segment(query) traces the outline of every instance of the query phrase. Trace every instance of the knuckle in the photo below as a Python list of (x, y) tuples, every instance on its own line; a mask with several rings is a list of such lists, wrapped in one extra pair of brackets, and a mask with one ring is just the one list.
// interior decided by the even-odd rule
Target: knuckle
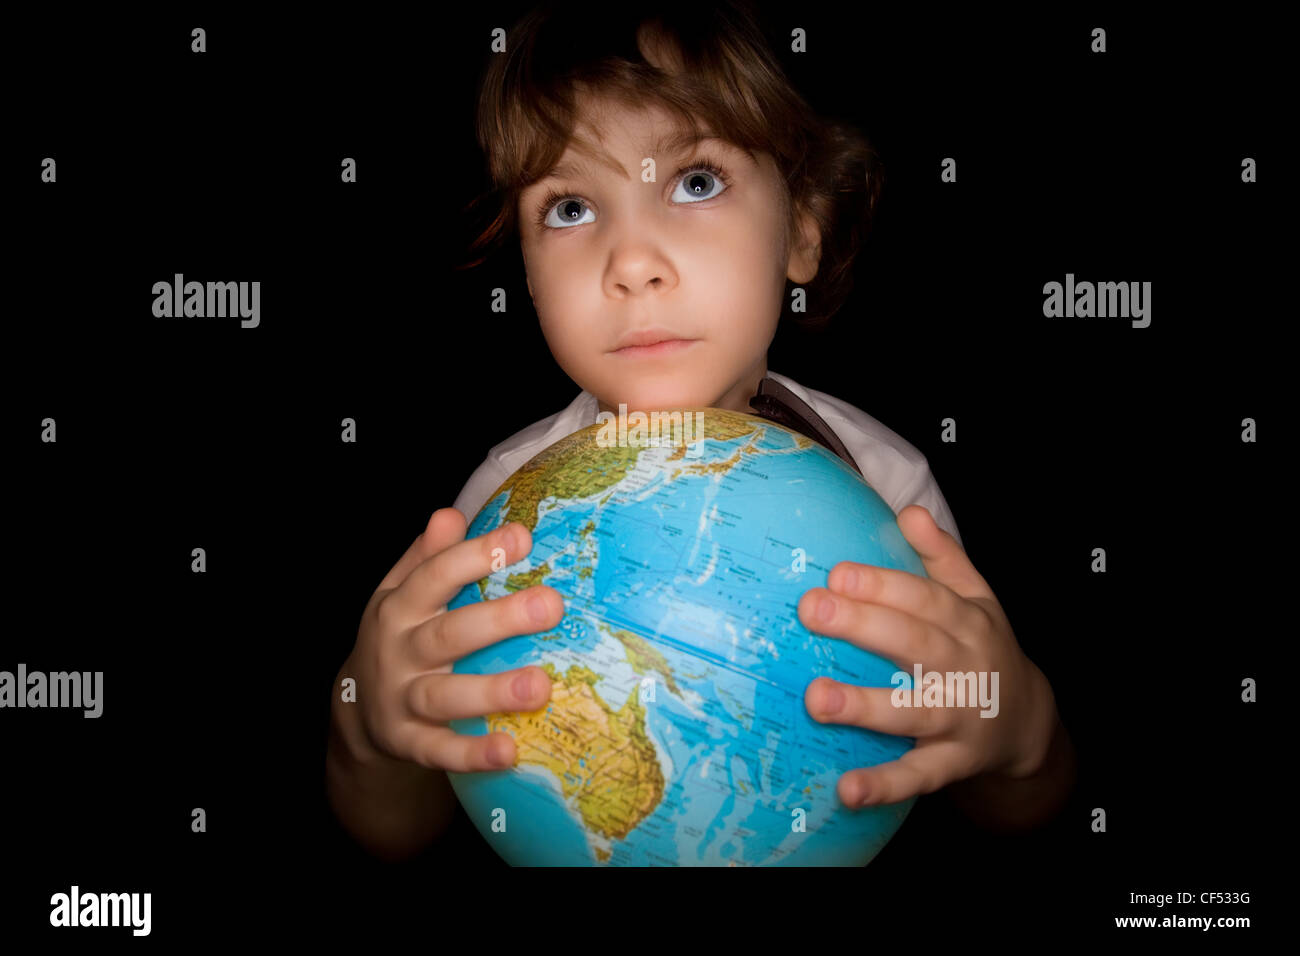
[(376, 750), (384, 754), (392, 756), (400, 753), (400, 745), (394, 732), (395, 722), (387, 719), (382, 715), (373, 715), (367, 722), (366, 730), (369, 737)]
[(889, 713), (893, 708), (890, 702), (892, 696), (890, 690), (871, 688), (854, 688), (850, 693), (848, 699), (858, 723), (868, 726), (874, 726), (889, 719)]
[(865, 635), (885, 633), (886, 617), (878, 605), (859, 602), (854, 602), (850, 605), (854, 628)]
[(899, 731), (907, 736), (914, 737), (928, 736), (932, 709), (924, 706), (918, 706), (908, 698), (895, 712)]
[(478, 772), (488, 770), (492, 766), (488, 756), (492, 734), (483, 737), (468, 739), (459, 736), (452, 738), (448, 746), (448, 759), (452, 761), (457, 772)]
[(356, 658), (350, 674), (355, 680), (358, 700), (363, 708), (368, 712), (384, 700), (383, 685), (387, 660), (385, 641), (373, 639), (363, 641), (359, 641), (355, 652)]
[(425, 768), (437, 770), (448, 769), (445, 751), (442, 742), (434, 735), (422, 735), (419, 743), (413, 747), (411, 757), (412, 761)]
[(380, 604), (395, 588), (386, 588), (381, 585), (371, 595), (363, 612), (363, 619), (370, 620), (377, 616), (378, 608)]
[(449, 573), (447, 553), (445, 549), (428, 559), (420, 566), (423, 588), (424, 592), (433, 592), (438, 590), (440, 583)]
[(901, 789), (896, 768), (879, 768), (863, 781), (869, 801), (875, 805), (897, 803), (900, 798), (899, 793)]
[(407, 710), (413, 715), (426, 718), (430, 717), (430, 695), (427, 681), (417, 679), (408, 684), (404, 693), (404, 702)]
[(420, 627), (414, 634), (422, 655), (428, 655), (430, 659), (442, 662), (456, 657), (454, 650), (459, 629), (458, 625), (464, 619), (454, 614), (443, 614), (435, 617)]
[(873, 567), (854, 564), (853, 567), (857, 574), (856, 589), (862, 599), (871, 600), (878, 598), (882, 591), (884, 583), (880, 574), (876, 573)]
[(951, 702), (945, 699), (940, 707), (921, 707), (919, 714), (918, 721), (920, 733), (924, 736), (933, 736), (941, 732), (946, 728), (954, 713)]
[(489, 603), (491, 610), (489, 618), (493, 638), (514, 633), (521, 615), (519, 604), (522, 595), (521, 591), (503, 598), (492, 598)]
[(1027, 768), (1043, 767), (1050, 752), (1051, 736), (1046, 734), (1039, 734), (1031, 736), (1023, 751), (1026, 755), (1026, 759), (1019, 766), (1013, 767), (1016, 772), (1023, 773), (1029, 772)]
[(931, 770), (926, 771), (918, 771), (916, 777), (916, 788), (918, 793), (923, 794), (933, 793), (942, 786), (942, 777), (937, 771)]
[(984, 638), (990, 635), (996, 630), (997, 622), (992, 612), (981, 602), (969, 602), (973, 608), (970, 617), (969, 631), (980, 638)]
[(938, 659), (940, 646), (935, 633), (929, 627), (921, 626), (913, 633), (913, 643), (917, 651), (917, 656), (921, 662), (932, 668), (937, 668), (942, 662)]
[(375, 608), (375, 617), (380, 634), (390, 633), (396, 626), (396, 607), (392, 597), (394, 591), (390, 591), (377, 601)]
[(381, 683), (398, 668), (398, 649), (395, 631), (387, 631), (379, 634), (371, 649), (371, 662), (375, 673)]
[(436, 653), (440, 647), (443, 617), (438, 617), (425, 622), (411, 630), (407, 636), (407, 657), (412, 657), (426, 664), (432, 661), (432, 655)]
[(962, 757), (959, 765), (960, 769), (952, 775), (952, 779), (965, 779), (975, 775), (981, 770), (980, 754), (972, 748), (962, 750)]
[(430, 675), (412, 682), (412, 696), (409, 702), (412, 710), (423, 720), (441, 724), (446, 721), (447, 685), (448, 676), (440, 675)]
[(445, 704), (445, 679), (427, 679), (420, 682), (423, 686), (420, 692), (420, 705), (422, 709), (421, 713), (427, 719), (435, 721), (441, 721), (446, 717), (443, 712)]

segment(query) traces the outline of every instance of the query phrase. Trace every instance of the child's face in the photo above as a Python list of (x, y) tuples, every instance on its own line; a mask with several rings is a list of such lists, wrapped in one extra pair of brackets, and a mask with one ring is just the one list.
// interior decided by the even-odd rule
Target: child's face
[[(651, 154), (650, 141), (680, 130), (660, 108), (630, 112), (589, 103), (574, 137), (611, 154), (626, 176), (568, 146), (560, 164), (580, 164), (581, 170), (535, 182), (522, 193), (519, 211), (521, 243), (529, 287), (545, 338), (556, 360), (574, 382), (597, 397), (601, 410), (615, 412), (622, 401), (629, 412), (688, 406), (721, 407), (750, 412), (747, 402), (766, 373), (766, 353), (780, 317), (785, 278), (807, 283), (816, 272), (816, 234), (809, 217), (801, 217), (801, 241), (789, 242), (783, 188), (775, 163), (764, 153), (755, 162), (742, 150), (715, 139)], [(691, 341), (656, 353), (615, 351), (629, 334), (645, 330), (664, 330)], [(705, 155), (720, 166), (722, 177), (698, 171), (698, 160)], [(545, 225), (538, 225), (539, 209), (552, 189), (566, 198), (546, 206)], [(641, 181), (644, 157), (655, 160), (656, 182)], [(604, 139), (596, 140), (595, 119)]]

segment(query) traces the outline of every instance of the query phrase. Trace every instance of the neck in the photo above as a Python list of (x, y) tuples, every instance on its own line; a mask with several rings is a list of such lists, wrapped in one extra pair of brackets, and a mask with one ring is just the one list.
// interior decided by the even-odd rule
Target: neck
[[(708, 407), (719, 408), (751, 414), (757, 414), (749, 405), (749, 399), (757, 392), (758, 386), (767, 373), (766, 355), (764, 354), (753, 367), (726, 391), (708, 403)], [(618, 410), (603, 399), (598, 398), (598, 410), (617, 415)], [(634, 409), (638, 411), (655, 411), (660, 409)]]

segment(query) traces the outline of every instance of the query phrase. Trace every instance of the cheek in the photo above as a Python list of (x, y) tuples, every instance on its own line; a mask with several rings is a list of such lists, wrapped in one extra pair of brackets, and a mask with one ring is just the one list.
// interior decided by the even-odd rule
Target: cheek
[(778, 269), (784, 274), (785, 268), (783, 248), (785, 242), (784, 223), (780, 216), (782, 209), (776, 207), (754, 210), (741, 222), (738, 241), (745, 249), (746, 261), (751, 264), (754, 273), (768, 273)]
[(773, 296), (780, 297), (784, 289), (786, 263), (782, 255), (782, 241), (779, 233), (775, 233), (776, 223), (769, 218), (758, 217), (746, 223), (746, 228), (736, 247), (737, 257), (733, 266), (736, 277), (733, 283), (740, 287), (737, 291), (752, 308), (770, 301)]
[(590, 274), (591, 251), (580, 240), (584, 237), (575, 236), (571, 237), (556, 237), (550, 241), (532, 246), (527, 255), (526, 264), (535, 287), (542, 285), (553, 288), (573, 287)]
[(532, 287), (534, 303), (544, 324), (553, 319), (557, 305), (570, 300), (573, 292), (575, 270), (566, 266), (562, 256), (558, 256), (553, 249), (541, 250), (534, 248), (525, 257), (528, 279)]
[(581, 269), (555, 267), (532, 277), (533, 291), (533, 303), (543, 335), (551, 349), (558, 356), (579, 353), (590, 347), (591, 337), (591, 316), (599, 314), (600, 305), (598, 301), (599, 285), (594, 286), (597, 299), (593, 299), (592, 281)]

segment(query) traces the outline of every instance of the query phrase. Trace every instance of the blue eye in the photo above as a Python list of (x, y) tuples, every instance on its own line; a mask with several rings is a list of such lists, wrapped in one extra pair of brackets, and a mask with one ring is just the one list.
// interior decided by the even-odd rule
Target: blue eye
[(726, 185), (722, 178), (720, 170), (710, 165), (696, 165), (687, 170), (688, 174), (680, 179), (674, 194), (675, 199), (678, 195), (677, 190), (686, 189), (682, 196), (693, 197), (684, 200), (688, 203), (706, 200), (714, 197), (725, 191)]
[[(581, 224), (592, 221), (594, 217), (588, 218), (580, 218), (579, 208), (586, 208), (587, 215), (591, 216), (591, 211), (581, 199), (553, 193), (546, 198), (542, 205), (539, 224), (553, 228), (566, 228), (571, 225)], [(552, 222), (550, 217), (553, 212), (559, 212), (558, 221)]]
[[(716, 163), (708, 159), (703, 159), (685, 166), (677, 172), (673, 196), (674, 203), (691, 204), (715, 198), (728, 188), (729, 181), (723, 169)], [(561, 229), (594, 221), (594, 213), (584, 200), (576, 196), (552, 190), (542, 201), (537, 211), (536, 222), (540, 228)]]

